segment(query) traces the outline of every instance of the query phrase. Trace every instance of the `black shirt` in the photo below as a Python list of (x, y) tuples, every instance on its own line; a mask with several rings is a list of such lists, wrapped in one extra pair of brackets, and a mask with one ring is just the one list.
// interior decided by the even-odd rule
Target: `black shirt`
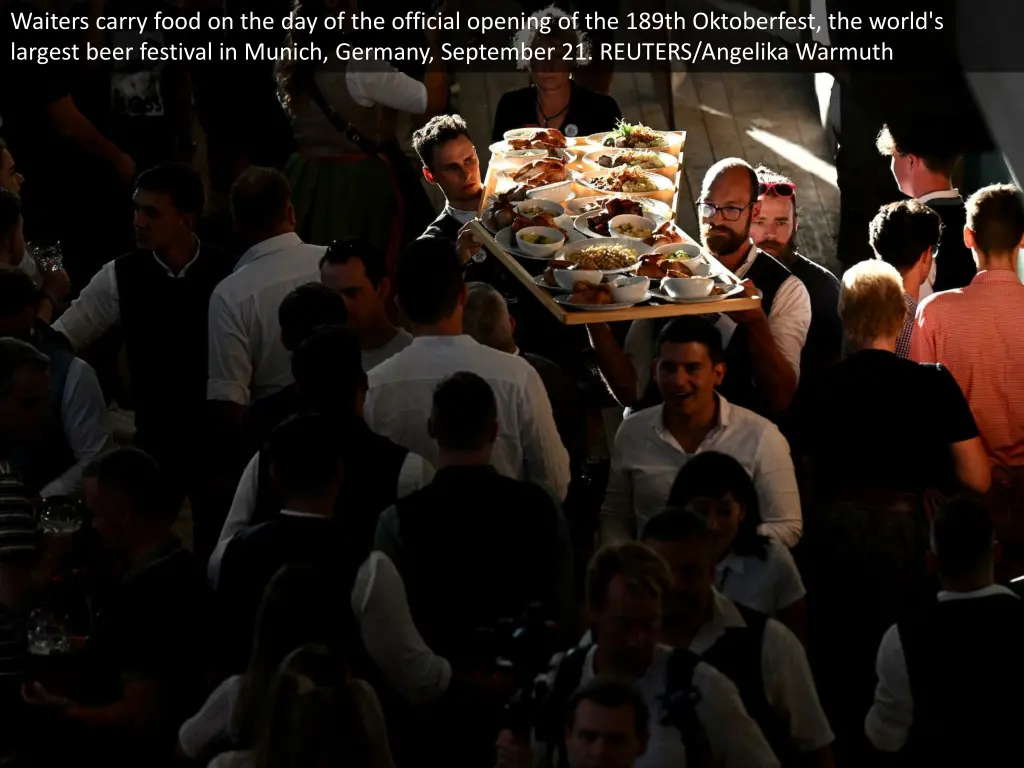
[[(616, 101), (608, 95), (600, 94), (573, 83), (569, 106), (561, 130), (568, 137), (585, 137), (596, 133), (613, 130), (623, 115)], [(535, 87), (531, 85), (523, 89), (507, 92), (501, 97), (495, 113), (492, 141), (501, 141), (506, 131), (519, 128), (537, 126), (537, 99)]]
[(947, 492), (955, 482), (950, 445), (978, 437), (978, 429), (963, 394), (953, 376), (942, 365), (917, 363), (880, 350), (860, 350), (826, 372), (812, 399), (805, 424), (809, 439), (805, 450), (816, 460), (816, 480), (823, 494), (863, 489), (900, 493), (919, 494), (931, 487)]
[(970, 283), (977, 271), (977, 267), (970, 249), (963, 242), (963, 232), (966, 221), (966, 211), (964, 201), (959, 197), (953, 198), (937, 198), (929, 200), (925, 203), (941, 217), (943, 226), (939, 247), (934, 255), (935, 259), (936, 276), (933, 291), (937, 292), (965, 287)]
[(838, 303), (840, 291), (840, 282), (829, 270), (805, 257), (798, 254), (789, 270), (806, 286), (811, 302), (811, 321), (801, 360), (801, 383), (811, 384), (819, 375), (826, 365), (837, 362), (841, 357), (844, 334), (841, 320), (838, 314)]

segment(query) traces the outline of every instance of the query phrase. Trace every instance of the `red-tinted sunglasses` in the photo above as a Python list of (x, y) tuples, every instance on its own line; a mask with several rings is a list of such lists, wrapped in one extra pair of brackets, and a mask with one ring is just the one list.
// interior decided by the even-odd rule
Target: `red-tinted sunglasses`
[(775, 182), (767, 184), (759, 183), (759, 197), (763, 197), (767, 194), (772, 193), (779, 197), (787, 198), (795, 196), (795, 184), (788, 182)]

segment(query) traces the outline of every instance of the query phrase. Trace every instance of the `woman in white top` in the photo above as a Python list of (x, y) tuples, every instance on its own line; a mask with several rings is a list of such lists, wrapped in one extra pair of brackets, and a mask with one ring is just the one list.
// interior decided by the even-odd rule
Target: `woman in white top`
[[(329, 62), (281, 61), (276, 69), (279, 97), (291, 118), (298, 151), (290, 159), (285, 170), (291, 184), (298, 234), (307, 242), (325, 246), (338, 239), (365, 238), (385, 251), (391, 268), (401, 246), (419, 236), (435, 216), (417, 171), (397, 143), (396, 132), (397, 114), (425, 115), (443, 111), (447, 103), (447, 77), (437, 45), (437, 31), (427, 31), (419, 45), (431, 48), (432, 60), (427, 66), (421, 82), (383, 61), (339, 61), (335, 52), (340, 43), (380, 46), (389, 33), (379, 32), (361, 33), (348, 28), (325, 30), (324, 19), (358, 11), (356, 0), (295, 0), (294, 15), (319, 19), (314, 31), (289, 31), (285, 46), (317, 44)], [(389, 16), (390, 0), (378, 0), (368, 11), (377, 16)]]
[(719, 559), (715, 581), (716, 589), (730, 599), (781, 621), (806, 643), (806, 590), (793, 557), (785, 546), (758, 532), (761, 520), (756, 489), (750, 476), (737, 460), (725, 454), (710, 451), (700, 453), (684, 465), (677, 475), (669, 496), (669, 507), (689, 508), (707, 517), (717, 543)]
[(377, 695), (365, 681), (354, 679), (347, 673), (344, 661), (324, 647), (304, 646), (291, 652), (278, 669), (261, 711), (259, 736), (253, 749), (222, 754), (210, 764), (211, 768), (315, 768), (319, 766), (349, 766), (353, 768), (395, 768), (388, 745), (385, 721)]

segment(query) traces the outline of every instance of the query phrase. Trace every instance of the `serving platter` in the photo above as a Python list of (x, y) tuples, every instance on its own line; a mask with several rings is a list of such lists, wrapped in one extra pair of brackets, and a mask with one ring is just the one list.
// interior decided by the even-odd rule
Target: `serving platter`
[(554, 297), (554, 302), (561, 306), (574, 310), (579, 310), (592, 312), (613, 311), (632, 308), (647, 301), (651, 298), (651, 293), (647, 292), (646, 296), (638, 301), (634, 302), (595, 305), (591, 304), (580, 304), (571, 302), (571, 295), (559, 295)]
[(679, 165), (678, 157), (663, 151), (653, 150), (635, 150), (612, 148), (607, 148), (590, 152), (583, 156), (582, 161), (585, 169), (589, 171), (596, 170), (610, 170), (614, 167), (602, 166), (599, 162), (600, 158), (606, 156), (617, 156), (630, 152), (643, 152), (655, 154), (662, 163), (662, 167), (647, 168), (644, 170), (662, 175), (670, 179), (674, 179)]
[(724, 294), (687, 298), (679, 298), (673, 297), (663, 290), (657, 282), (652, 281), (649, 293), (652, 297), (661, 301), (674, 304), (697, 304), (714, 302), (724, 300), (742, 294), (744, 290), (743, 285), (730, 285)]

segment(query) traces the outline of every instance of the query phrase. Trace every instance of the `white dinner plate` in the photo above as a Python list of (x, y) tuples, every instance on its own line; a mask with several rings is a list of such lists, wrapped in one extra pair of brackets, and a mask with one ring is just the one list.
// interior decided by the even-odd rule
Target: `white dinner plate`
[[(659, 200), (647, 197), (633, 198), (620, 197), (624, 199), (630, 199), (640, 203), (645, 215), (655, 214), (664, 219), (670, 219), (674, 217), (671, 207)], [(585, 212), (582, 208), (591, 206), (598, 200), (618, 197), (614, 192), (606, 195), (578, 197), (565, 201), (566, 212), (570, 215), (576, 216)], [(587, 213), (595, 212), (588, 209)]]
[[(591, 230), (588, 224), (587, 219), (597, 214), (595, 212), (589, 212), (573, 218), (573, 227), (579, 232), (589, 238), (599, 238), (618, 237), (614, 235), (602, 235)], [(652, 212), (645, 212), (645, 218), (649, 219), (655, 223), (656, 229), (667, 221), (664, 217)]]
[(660, 286), (652, 281), (651, 288), (649, 294), (654, 298), (667, 303), (684, 304), (706, 303), (731, 298), (743, 292), (743, 285), (738, 285), (729, 286), (726, 294), (704, 296), (691, 298), (677, 298), (669, 296)]
[(580, 310), (591, 311), (608, 311), (629, 308), (649, 300), (653, 296), (649, 290), (642, 299), (636, 302), (632, 302), (609, 304), (596, 305), (580, 304), (570, 303), (571, 294), (567, 295), (561, 295), (554, 297), (554, 301), (560, 305)]
[(543, 274), (533, 277), (533, 282), (538, 286), (547, 290), (553, 293), (567, 293), (567, 291), (560, 286), (556, 285), (552, 286), (544, 280), (545, 275)]

